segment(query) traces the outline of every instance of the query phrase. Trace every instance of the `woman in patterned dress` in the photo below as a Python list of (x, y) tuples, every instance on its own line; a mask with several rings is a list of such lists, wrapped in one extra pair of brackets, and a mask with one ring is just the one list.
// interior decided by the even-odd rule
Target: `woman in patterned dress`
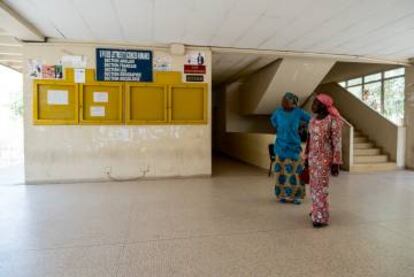
[(299, 177), (303, 170), (304, 166), (300, 156), (301, 150), (301, 140), (299, 134), (299, 129), (301, 122), (305, 122), (307, 126), (311, 116), (301, 109), (297, 107), (299, 97), (289, 92), (284, 95), (282, 102), (282, 107), (277, 109), (271, 116), (271, 124), (275, 127), (277, 135), (274, 148), (276, 157), (274, 170), (276, 178), (276, 182), (274, 191), (276, 196), (281, 203), (289, 203), (300, 204), (306, 193), (305, 184), (301, 182)]
[(328, 200), (329, 178), (330, 174), (338, 177), (340, 164), (342, 163), (341, 156), (341, 142), (342, 120), (338, 111), (334, 106), (333, 98), (325, 94), (319, 94), (314, 101), (312, 106), (312, 110), (316, 115), (311, 120), (309, 126), (309, 135), (307, 147), (305, 153), (307, 157), (306, 165), (309, 167), (310, 187), (310, 191), (312, 200), (311, 212), (310, 214), (314, 227), (323, 227), (328, 225), (329, 221), (329, 205)]

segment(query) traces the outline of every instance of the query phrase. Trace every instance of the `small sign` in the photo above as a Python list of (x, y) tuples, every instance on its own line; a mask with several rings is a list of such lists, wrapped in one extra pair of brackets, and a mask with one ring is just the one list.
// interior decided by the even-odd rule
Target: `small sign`
[(171, 71), (172, 65), (172, 57), (169, 55), (157, 55), (159, 56), (154, 56), (153, 65), (154, 72), (155, 71)]
[(91, 106), (90, 109), (90, 116), (95, 117), (105, 117), (105, 107), (101, 106)]
[(107, 103), (108, 101), (108, 92), (94, 92), (93, 95), (93, 99), (95, 103)]
[(188, 74), (206, 74), (206, 66), (204, 65), (195, 65), (185, 64), (184, 67), (184, 73)]
[(152, 51), (144, 50), (111, 49), (105, 48), (96, 48), (97, 81), (127, 81), (148, 82), (152, 82), (153, 78), (153, 64)]
[(83, 68), (75, 68), (74, 71), (74, 79), (75, 83), (85, 83), (86, 79), (86, 70)]
[(47, 101), (48, 105), (67, 105), (69, 104), (68, 97), (68, 91), (64, 90), (48, 90), (47, 95)]
[(186, 81), (189, 82), (203, 82), (204, 80), (204, 76), (202, 75), (186, 75)]

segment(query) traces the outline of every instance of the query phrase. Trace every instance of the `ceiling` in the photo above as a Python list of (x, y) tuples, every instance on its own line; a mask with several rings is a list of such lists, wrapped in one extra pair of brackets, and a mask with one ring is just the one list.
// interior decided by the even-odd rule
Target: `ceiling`
[(386, 1), (370, 0), (195, 0), (33, 0), (6, 0), (5, 2), (20, 15), (35, 26), (45, 36), (54, 38), (89, 41), (107, 41), (137, 43), (170, 43), (175, 42), (193, 45), (263, 49), (317, 53), (356, 55), (400, 61), (404, 61), (414, 56), (414, 0), (390, 0)]
[(23, 58), (22, 47), (21, 43), (17, 40), (11, 35), (4, 30), (0, 28), (0, 64), (8, 67), (18, 71), (22, 71)]

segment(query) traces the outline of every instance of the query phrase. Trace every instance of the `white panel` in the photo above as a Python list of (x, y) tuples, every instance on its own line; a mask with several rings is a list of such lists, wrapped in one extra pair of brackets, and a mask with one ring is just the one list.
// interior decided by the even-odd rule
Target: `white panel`
[(295, 49), (295, 47), (291, 47), (294, 43), (300, 40), (307, 34), (312, 32), (317, 32), (319, 27), (325, 23), (340, 15), (343, 11), (345, 9), (352, 5), (352, 3), (359, 0), (320, 0), (316, 1), (319, 5), (312, 5), (306, 12), (303, 16), (298, 16), (295, 22), (290, 25), (289, 28), (282, 29), (280, 33), (283, 35), (290, 37), (288, 38), (290, 39), (280, 46), (284, 49), (288, 48), (291, 49)]
[(272, 0), (253, 0), (255, 1), (249, 0), (238, 0), (233, 6), (231, 10), (231, 13), (241, 15), (262, 15), (267, 9), (270, 5), (269, 2)]
[[(402, 16), (405, 16), (414, 10), (414, 1), (410, 0), (400, 0), (396, 1), (394, 0), (394, 5), (388, 6), (380, 5), (381, 8), (378, 12), (371, 16), (367, 16), (364, 21), (360, 21), (352, 28), (343, 30), (317, 46), (323, 51), (324, 50), (334, 51), (338, 49), (342, 49), (344, 45), (351, 43), (366, 43), (367, 41), (372, 43), (373, 39), (373, 32), (377, 32), (378, 36), (382, 36), (389, 32), (393, 33), (401, 30), (401, 26), (390, 26), (396, 19)], [(412, 22), (410, 18), (408, 21)], [(357, 52), (353, 53), (357, 55)]]
[(139, 1), (133, 0), (113, 0), (118, 10), (119, 16), (119, 20), (122, 26), (126, 41), (131, 42), (151, 42), (152, 17), (153, 0), (143, 0)]
[(243, 34), (235, 44), (234, 46), (242, 48), (258, 48), (260, 43), (272, 35), (275, 29), (281, 24), (282, 20), (281, 18), (263, 17), (262, 17), (256, 22), (253, 27)]
[(117, 11), (113, 7), (110, 0), (100, 0), (97, 4), (95, 1), (71, 0), (85, 23), (95, 36), (99, 40), (110, 40), (121, 41), (123, 38), (122, 34), (122, 30), (117, 18)]
[(24, 18), (31, 22), (43, 35), (50, 37), (63, 37), (56, 30), (53, 22), (51, 22), (47, 16), (40, 10), (38, 6), (34, 4), (31, 0), (5, 0), (6, 4), (8, 5)]
[(359, 28), (361, 22), (365, 21), (369, 18), (377, 18), (377, 14), (382, 10), (386, 10), (393, 7), (396, 4), (389, 0), (381, 5), (375, 5), (372, 0), (367, 1), (362, 1), (358, 3), (358, 9), (353, 5), (347, 6), (347, 9), (342, 11), (338, 16), (334, 16), (329, 20), (324, 22), (324, 24), (305, 34), (300, 39), (289, 46), (296, 49), (307, 49), (310, 51), (318, 51), (317, 45), (323, 44), (327, 41), (331, 41), (335, 36), (338, 37), (345, 32)]
[(222, 24), (222, 26), (212, 39), (210, 43), (212, 45), (228, 46), (232, 46), (242, 34), (243, 34), (258, 20), (259, 16), (242, 16), (235, 14), (230, 14), (226, 20)]
[[(45, 20), (50, 20), (54, 25), (65, 37), (70, 39), (85, 40), (93, 40), (95, 39), (90, 32), (90, 31), (81, 18), (73, 4), (70, 0), (62, 0), (58, 1), (52, 0), (31, 0), (38, 8), (41, 13), (45, 16)], [(97, 12), (95, 8), (94, 12)]]

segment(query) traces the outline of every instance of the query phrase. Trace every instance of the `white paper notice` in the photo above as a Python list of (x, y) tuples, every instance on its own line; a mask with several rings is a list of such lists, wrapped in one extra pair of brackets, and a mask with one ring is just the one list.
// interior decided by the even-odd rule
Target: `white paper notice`
[(93, 99), (95, 103), (107, 103), (108, 101), (108, 92), (94, 92), (93, 95)]
[(69, 104), (68, 97), (68, 91), (64, 90), (48, 90), (47, 95), (47, 103), (50, 105), (67, 105)]
[(86, 76), (86, 70), (83, 68), (75, 68), (74, 71), (74, 75), (75, 83), (85, 83), (85, 78), (86, 80), (85, 74)]
[(105, 115), (105, 107), (101, 106), (91, 106), (90, 109), (90, 116), (97, 117), (104, 117)]

